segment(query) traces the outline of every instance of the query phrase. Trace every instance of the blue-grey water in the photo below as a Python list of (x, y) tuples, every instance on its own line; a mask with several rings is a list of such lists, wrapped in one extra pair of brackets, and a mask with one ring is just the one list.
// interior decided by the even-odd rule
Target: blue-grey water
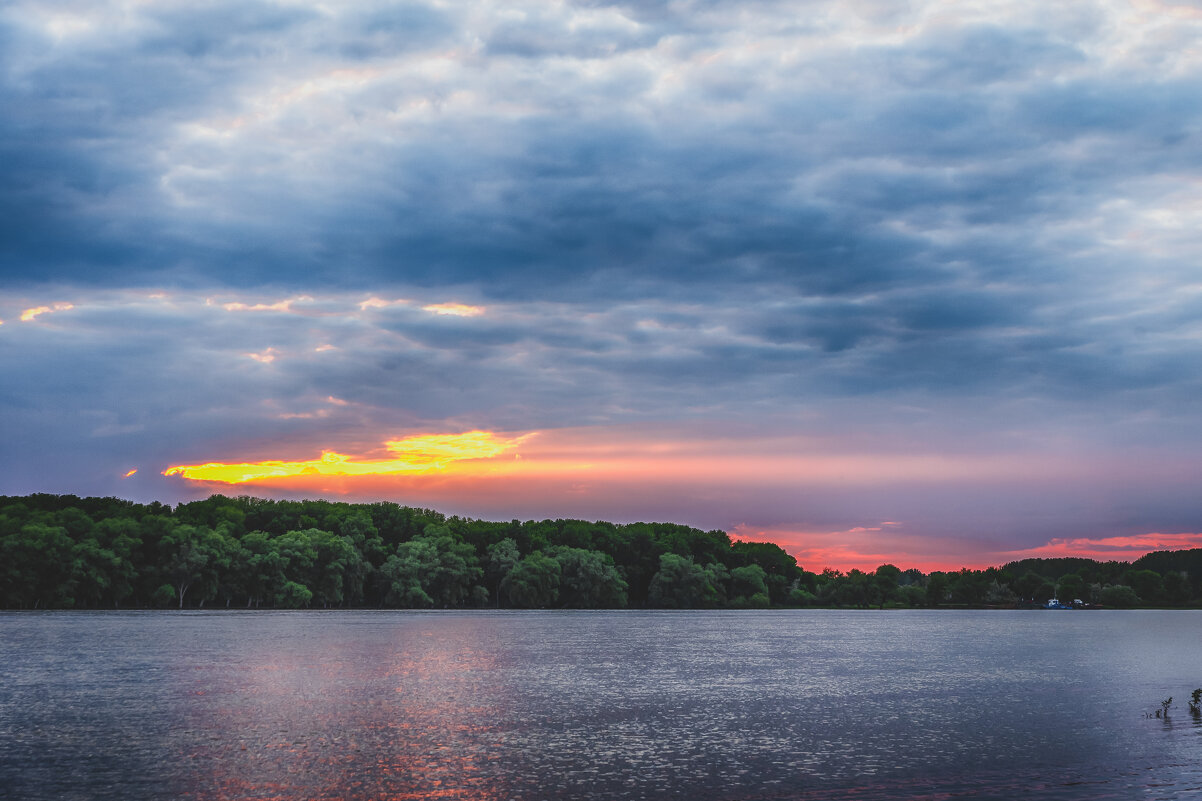
[[(1187, 712), (1188, 693), (1202, 684), (1202, 613), (1161, 611), (1099, 612), (871, 612), (790, 610), (743, 612), (476, 612), (0, 613), (0, 797), (8, 799), (788, 799), (1193, 799), (1202, 798), (1202, 722)], [(1175, 703), (1168, 720), (1145, 716), (1170, 695)]]

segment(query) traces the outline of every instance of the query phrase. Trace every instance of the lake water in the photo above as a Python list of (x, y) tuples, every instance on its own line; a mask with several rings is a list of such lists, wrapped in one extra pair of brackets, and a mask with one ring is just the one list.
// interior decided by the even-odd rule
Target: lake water
[[(1186, 711), (1188, 693), (1202, 684), (1202, 613), (1185, 611), (1071, 612), (789, 610), (742, 612), (440, 612), (0, 613), (0, 797), (8, 799), (721, 799), (1202, 799), (1202, 723)], [(1171, 694), (1175, 707), (1168, 721), (1144, 716)]]

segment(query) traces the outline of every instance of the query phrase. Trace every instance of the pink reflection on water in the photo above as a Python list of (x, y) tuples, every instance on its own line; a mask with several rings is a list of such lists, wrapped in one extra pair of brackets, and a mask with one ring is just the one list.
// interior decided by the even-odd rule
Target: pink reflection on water
[(504, 711), (495, 704), (495, 695), (482, 686), (493, 667), (495, 654), (462, 634), (446, 638), (427, 628), (422, 631), (403, 631), (399, 641), (346, 639), (347, 652), (334, 647), (316, 653), (304, 641), (263, 640), (190, 673), (180, 737), (180, 797), (208, 801), (280, 801), (298, 799), (497, 799), (509, 796), (494, 763), (495, 722)]

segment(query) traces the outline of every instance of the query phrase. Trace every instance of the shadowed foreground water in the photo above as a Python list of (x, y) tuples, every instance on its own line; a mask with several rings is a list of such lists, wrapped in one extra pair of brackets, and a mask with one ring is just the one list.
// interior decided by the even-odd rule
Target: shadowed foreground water
[[(1202, 612), (851, 612), (820, 610), (767, 612), (461, 612), (0, 613), (0, 796), (12, 799), (826, 799), (1048, 798), (1057, 799), (1202, 799), (1202, 724), (1185, 710), (1189, 691), (1202, 685)], [(1177, 706), (1169, 721), (1143, 717), (1170, 694)]]

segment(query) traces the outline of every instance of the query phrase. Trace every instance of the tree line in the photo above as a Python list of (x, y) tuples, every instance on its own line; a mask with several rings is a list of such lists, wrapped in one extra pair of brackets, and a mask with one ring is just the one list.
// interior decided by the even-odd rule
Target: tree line
[(10, 609), (204, 607), (299, 608), (378, 607), (403, 608), (757, 608), (791, 606), (889, 607), (1019, 605), (1053, 597), (1118, 607), (1198, 605), (1202, 597), (1202, 550), (1152, 553), (1131, 564), (1080, 559), (1023, 560), (996, 569), (925, 573), (885, 564), (873, 571), (807, 571), (775, 543), (732, 541), (726, 533), (667, 523), (619, 524), (573, 520), (489, 522), (390, 503), (355, 504), (317, 500), (291, 501), (217, 495), (173, 507), (159, 503), (140, 504), (120, 499), (36, 494), (0, 497), (0, 606)]

